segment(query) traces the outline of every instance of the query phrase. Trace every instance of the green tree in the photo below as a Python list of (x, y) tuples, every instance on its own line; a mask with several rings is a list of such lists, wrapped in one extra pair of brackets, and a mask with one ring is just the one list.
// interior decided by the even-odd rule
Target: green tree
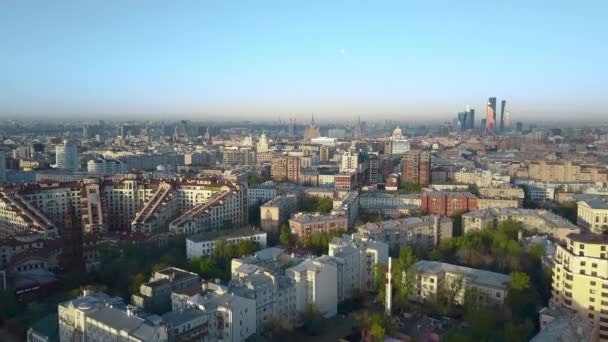
[(378, 322), (373, 322), (370, 329), (370, 335), (373, 339), (375, 341), (384, 341), (384, 339), (386, 332), (384, 327)]
[(491, 310), (487, 309), (479, 309), (471, 313), (467, 319), (471, 326), (471, 331), (472, 335), (476, 341), (494, 341), (493, 336), (496, 326), (497, 322), (497, 318), (495, 312)]
[(327, 214), (331, 212), (333, 208), (333, 200), (330, 198), (321, 198), (318, 202), (316, 209), (316, 211), (321, 213), (323, 214)]
[(254, 174), (249, 174), (247, 179), (248, 185), (253, 185), (260, 184), (262, 180), (261, 179), (258, 175)]
[(281, 227), (280, 232), (280, 237), (279, 241), (281, 245), (285, 246), (289, 246), (293, 245), (294, 241), (294, 237), (293, 236), (290, 227), (285, 224), (284, 223)]
[(530, 319), (524, 321), (519, 323), (511, 321), (505, 323), (503, 335), (504, 335), (504, 341), (515, 342), (525, 342), (530, 340), (534, 331), (534, 325)]
[(531, 282), (530, 278), (526, 273), (520, 272), (512, 272), (510, 275), (511, 279), (510, 283), (510, 287), (512, 290), (519, 291), (523, 291), (528, 290), (531, 286)]
[(140, 272), (140, 273), (135, 274), (132, 278), (131, 286), (130, 289), (131, 293), (138, 293), (139, 291), (140, 286), (146, 282), (147, 280), (145, 274), (144, 274)]
[(398, 191), (399, 194), (414, 193), (422, 191), (422, 186), (420, 183), (410, 182), (404, 182), (399, 186)]

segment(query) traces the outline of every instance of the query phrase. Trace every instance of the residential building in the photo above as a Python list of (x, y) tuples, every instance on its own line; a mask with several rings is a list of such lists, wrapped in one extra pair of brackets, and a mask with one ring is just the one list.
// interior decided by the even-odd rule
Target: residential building
[(229, 287), (204, 282), (201, 289), (192, 289), (187, 291), (181, 290), (175, 291), (172, 295), (172, 306), (174, 312), (184, 310), (191, 308), (201, 311), (206, 317), (207, 324), (203, 325), (205, 341), (242, 342), (252, 335), (256, 332), (256, 302), (255, 298), (246, 297), (230, 291)]
[(56, 168), (74, 171), (78, 171), (80, 168), (80, 164), (78, 146), (73, 142), (68, 140), (64, 140), (62, 145), (57, 145), (55, 149), (56, 157)]
[(597, 196), (599, 197), (582, 200), (577, 202), (577, 224), (591, 231), (591, 232), (600, 234), (608, 229), (608, 199)]
[(297, 208), (298, 200), (296, 195), (281, 195), (265, 203), (259, 207), (260, 213), (260, 222), (262, 230), (269, 232), (279, 232), (279, 227), (283, 224), (287, 224), (292, 215), (297, 212)]
[(547, 210), (541, 209), (505, 208), (489, 208), (480, 210), (469, 212), (462, 215), (462, 227), (464, 233), (490, 228), (496, 227), (498, 223), (509, 220), (522, 223), (524, 229), (533, 232), (549, 235), (557, 239), (564, 240), (568, 234), (580, 232), (580, 228), (576, 226), (564, 218)]
[(387, 218), (397, 218), (405, 216), (409, 216), (419, 211), (421, 206), (421, 194), (402, 194), (382, 192), (364, 192), (359, 195), (359, 206), (362, 213), (369, 215), (378, 215)]
[(402, 162), (403, 170), (402, 182), (406, 183), (417, 183), (423, 185), (427, 185), (430, 183), (431, 161), (431, 154), (429, 151), (411, 150), (404, 154)]
[(421, 199), (421, 209), (424, 214), (432, 214), (450, 216), (459, 212), (466, 212), (478, 209), (478, 198), (474, 195), (468, 192), (450, 192), (434, 191), (432, 192), (423, 192)]
[(608, 285), (608, 237), (601, 234), (573, 233), (568, 235), (565, 242), (558, 245), (554, 266), (552, 272), (552, 297), (549, 305), (554, 308), (565, 308), (575, 312), (592, 324), (595, 331), (593, 341), (608, 341), (608, 301), (606, 301)]
[(465, 300), (465, 292), (474, 289), (476, 292), (476, 305), (500, 307), (503, 305), (508, 292), (510, 281), (509, 275), (434, 261), (420, 260), (409, 268), (415, 275), (415, 281), (413, 287), (412, 300), (423, 303), (436, 301), (439, 295), (442, 295), (447, 292), (454, 300), (458, 304), (463, 305)]
[(353, 172), (341, 172), (334, 175), (334, 181), (335, 191), (340, 192), (349, 192), (357, 189), (358, 185), (357, 180), (357, 173)]
[(286, 327), (290, 325), (294, 325), (298, 318), (296, 308), (296, 291), (295, 282), (289, 277), (265, 271), (234, 279), (229, 284), (230, 290), (239, 295), (249, 298), (254, 298), (256, 303), (256, 331), (259, 333), (267, 330), (278, 321)]
[(315, 214), (299, 213), (289, 220), (289, 226), (292, 233), (300, 238), (308, 239), (313, 233), (342, 231), (346, 232), (348, 228), (348, 222), (347, 218), (343, 216), (325, 215)]
[(58, 304), (59, 328), (60, 342), (80, 341), (158, 342), (168, 341), (168, 335), (167, 328), (159, 317), (154, 315), (143, 318), (136, 315), (132, 307), (126, 307), (120, 297), (110, 297), (106, 294), (89, 292), (85, 290), (83, 296)]
[(276, 156), (272, 158), (271, 163), (271, 178), (276, 182), (283, 182), (287, 181), (292, 182), (298, 184), (300, 180), (301, 167), (300, 158), (301, 157), (295, 156), (282, 155), (284, 156)]
[(197, 274), (172, 267), (153, 272), (149, 281), (141, 285), (139, 289), (139, 294), (133, 294), (131, 297), (132, 304), (147, 311), (157, 313), (163, 313), (171, 310), (171, 293), (176, 290), (191, 288), (196, 287), (200, 284), (200, 278)]
[(580, 181), (597, 182), (604, 182), (608, 181), (608, 168), (604, 165), (588, 165), (566, 160), (561, 161), (547, 160), (535, 160), (524, 163), (518, 162), (512, 162), (510, 169), (510, 175), (513, 177), (540, 181), (573, 182)]
[(338, 300), (341, 301), (352, 297), (358, 291), (374, 291), (374, 270), (377, 265), (386, 265), (388, 261), (389, 247), (385, 242), (375, 241), (359, 234), (354, 234), (333, 238), (329, 244), (328, 256), (337, 259), (341, 265), (338, 268)]
[(128, 171), (126, 163), (120, 160), (116, 160), (101, 158), (97, 159), (92, 159), (87, 162), (87, 172), (91, 174), (100, 176), (113, 175), (121, 173), (127, 173)]
[(265, 232), (248, 228), (244, 228), (240, 229), (196, 234), (186, 238), (186, 254), (188, 259), (196, 257), (208, 257), (212, 254), (216, 244), (219, 241), (224, 241), (228, 243), (237, 243), (240, 241), (252, 241), (257, 243), (262, 248), (266, 248), (267, 238), (267, 233)]
[(406, 246), (417, 246), (425, 249), (429, 249), (437, 245), (443, 240), (451, 238), (453, 233), (453, 220), (448, 217), (443, 217), (436, 215), (428, 215), (430, 216), (414, 217), (401, 219), (389, 220), (375, 223), (371, 222), (365, 224), (357, 228), (358, 233), (372, 240), (386, 243), (391, 251), (397, 252), (402, 248)]
[(592, 325), (587, 319), (569, 310), (562, 308), (555, 308), (545, 307), (539, 311), (539, 324), (540, 330), (529, 342), (590, 342), (594, 341), (593, 336), (597, 334)]
[(354, 227), (357, 219), (359, 215), (359, 194), (355, 191), (347, 193), (344, 197), (338, 198), (333, 200), (333, 209), (331, 212), (332, 215), (343, 216), (347, 218), (348, 225), (349, 229), (355, 228)]
[(292, 267), (286, 269), (285, 275), (293, 280), (295, 284), (296, 309), (299, 314), (306, 310), (307, 305), (315, 304), (318, 307), (320, 314), (327, 318), (335, 316), (337, 312), (338, 296), (338, 285), (337, 267), (330, 263), (326, 263), (313, 259), (307, 259), (302, 262)]

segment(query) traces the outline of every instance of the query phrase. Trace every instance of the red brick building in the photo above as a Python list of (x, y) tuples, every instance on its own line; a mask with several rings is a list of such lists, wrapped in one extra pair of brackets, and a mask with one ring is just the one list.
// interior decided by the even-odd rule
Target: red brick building
[(342, 191), (352, 191), (358, 188), (356, 173), (354, 172), (342, 172), (334, 175), (335, 190), (339, 192)]
[(423, 192), (421, 200), (421, 209), (424, 215), (433, 214), (450, 216), (457, 212), (466, 212), (476, 210), (478, 209), (478, 198), (474, 195), (468, 192), (448, 192), (439, 191), (435, 192)]
[(405, 183), (418, 183), (424, 186), (430, 184), (431, 172), (431, 153), (428, 151), (423, 151), (409, 150), (404, 156), (402, 162), (403, 173), (402, 182)]

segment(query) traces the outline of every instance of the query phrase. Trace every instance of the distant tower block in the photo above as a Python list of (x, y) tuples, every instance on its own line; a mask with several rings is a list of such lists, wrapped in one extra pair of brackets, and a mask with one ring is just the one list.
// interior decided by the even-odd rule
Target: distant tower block
[(392, 315), (391, 314), (392, 298), (392, 274), (391, 276), (392, 268), (392, 259), (393, 258), (389, 257), (388, 262), (388, 267), (385, 279), (386, 290), (385, 301), (385, 314), (388, 316)]

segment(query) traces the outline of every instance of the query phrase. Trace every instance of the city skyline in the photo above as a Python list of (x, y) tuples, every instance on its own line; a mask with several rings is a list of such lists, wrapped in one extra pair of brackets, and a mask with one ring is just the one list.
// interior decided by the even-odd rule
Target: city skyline
[(607, 5), (593, 1), (584, 6), (563, 2), (500, 5), (475, 2), (456, 5), (446, 1), (436, 5), (419, 4), (408, 6), (393, 1), (373, 5), (314, 2), (287, 5), (272, 1), (260, 5), (225, 2), (218, 4), (186, 2), (176, 6), (153, 2), (144, 7), (135, 3), (107, 2), (102, 6), (82, 2), (62, 1), (51, 5), (23, 2), (2, 4), (0, 14), (1, 36), (9, 53), (0, 56), (2, 82), (0, 118), (94, 118), (100, 115), (109, 118), (158, 119), (169, 115), (185, 119), (245, 119), (264, 120), (296, 114), (343, 119), (355, 118), (449, 120), (466, 104), (482, 113), (489, 95), (508, 99), (513, 117), (533, 117), (539, 120), (569, 118), (600, 120), (605, 113), (604, 84), (608, 72), (602, 66), (607, 47), (598, 43), (606, 27), (601, 14)]

